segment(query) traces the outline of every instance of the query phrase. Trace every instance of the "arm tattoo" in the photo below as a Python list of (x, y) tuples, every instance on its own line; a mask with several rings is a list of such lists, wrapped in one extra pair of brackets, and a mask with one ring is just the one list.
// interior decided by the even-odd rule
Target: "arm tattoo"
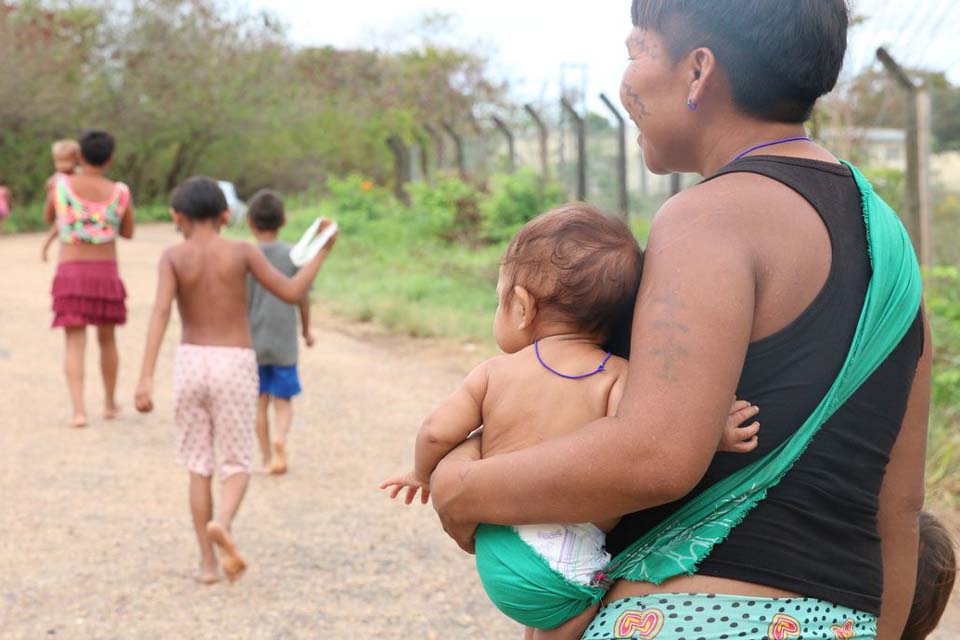
[(651, 115), (642, 99), (634, 90), (630, 85), (624, 82), (622, 86), (622, 91), (634, 113), (642, 119)]
[(649, 350), (649, 355), (660, 362), (658, 377), (664, 380), (675, 381), (674, 369), (679, 360), (685, 359), (689, 354), (683, 343), (684, 338), (689, 332), (689, 327), (676, 319), (677, 310), (687, 307), (672, 295), (668, 294), (653, 300), (654, 308), (662, 308), (662, 317), (653, 324), (654, 330), (660, 337), (659, 344)]

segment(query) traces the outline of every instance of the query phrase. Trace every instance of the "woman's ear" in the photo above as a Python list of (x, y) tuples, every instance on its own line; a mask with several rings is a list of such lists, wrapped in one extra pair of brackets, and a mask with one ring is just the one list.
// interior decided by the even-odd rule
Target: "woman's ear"
[(701, 47), (692, 51), (689, 57), (689, 81), (690, 85), (688, 103), (693, 110), (700, 105), (706, 95), (706, 89), (715, 79), (718, 67), (713, 53), (709, 48)]
[(520, 285), (515, 285), (513, 302), (517, 307), (519, 318), (518, 329), (522, 331), (530, 328), (533, 324), (538, 312), (536, 300), (528, 290)]

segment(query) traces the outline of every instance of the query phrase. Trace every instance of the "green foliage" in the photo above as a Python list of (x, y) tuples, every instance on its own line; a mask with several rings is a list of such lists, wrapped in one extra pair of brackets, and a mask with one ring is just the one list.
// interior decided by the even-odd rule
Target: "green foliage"
[(484, 229), (488, 237), (495, 240), (504, 240), (508, 239), (524, 224), (536, 216), (564, 202), (566, 197), (562, 187), (554, 183), (544, 183), (536, 172), (528, 168), (523, 168), (513, 174), (494, 176), (491, 182), (489, 195), (480, 205), (480, 210), (483, 217)]
[(416, 219), (418, 224), (427, 234), (449, 240), (458, 239), (476, 241), (480, 224), (479, 205), (481, 194), (476, 188), (454, 176), (442, 176), (437, 178), (434, 184), (422, 183), (412, 183), (407, 187), (411, 198), (411, 215)]
[(906, 184), (904, 172), (898, 169), (886, 168), (865, 168), (864, 173), (873, 185), (876, 192), (893, 208), (902, 214), (902, 209), (905, 203), (905, 188)]
[(938, 498), (952, 497), (960, 494), (960, 271), (954, 267), (937, 267), (926, 272), (926, 307), (933, 335), (934, 349), (934, 363), (932, 383), (932, 398), (928, 450), (927, 482), (929, 490)]

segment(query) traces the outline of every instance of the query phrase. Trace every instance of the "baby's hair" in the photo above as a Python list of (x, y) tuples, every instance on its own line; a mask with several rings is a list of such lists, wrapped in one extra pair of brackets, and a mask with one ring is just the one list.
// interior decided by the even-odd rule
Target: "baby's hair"
[(78, 141), (71, 139), (62, 139), (53, 143), (51, 147), (51, 153), (54, 160), (63, 159), (73, 159), (79, 161), (81, 154), (81, 148)]
[(506, 300), (511, 299), (515, 285), (523, 286), (536, 300), (542, 313), (548, 318), (577, 324), (581, 331), (598, 335), (609, 350), (622, 357), (629, 356), (629, 338), (633, 313), (642, 273), (643, 253), (634, 235), (622, 220), (607, 215), (586, 203), (571, 203), (541, 215), (528, 223), (517, 233), (506, 250), (502, 264), (506, 287), (502, 293)]
[(276, 194), (267, 190), (259, 190), (251, 199), (248, 205), (248, 215), (251, 223), (255, 229), (262, 231), (275, 231), (283, 225), (285, 220), (285, 213), (283, 199)]
[(107, 164), (113, 156), (115, 148), (115, 141), (112, 135), (105, 131), (101, 130), (87, 130), (82, 135), (79, 142), (82, 157), (86, 162), (95, 167), (101, 167)]
[(183, 215), (192, 220), (206, 220), (215, 219), (229, 209), (224, 193), (214, 180), (204, 177), (190, 177), (174, 191), (171, 202), (171, 207), (174, 211)]
[(953, 541), (948, 531), (936, 517), (926, 512), (921, 512), (919, 520), (919, 545), (917, 578), (913, 601), (906, 625), (902, 635), (902, 640), (922, 640), (928, 637), (936, 628), (949, 601), (956, 577), (957, 567)]

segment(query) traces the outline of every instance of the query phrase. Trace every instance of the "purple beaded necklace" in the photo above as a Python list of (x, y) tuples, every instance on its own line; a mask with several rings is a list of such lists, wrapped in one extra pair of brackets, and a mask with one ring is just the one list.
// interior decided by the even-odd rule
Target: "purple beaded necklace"
[(805, 141), (812, 142), (811, 138), (807, 136), (796, 136), (764, 143), (754, 146), (744, 151), (734, 158), (733, 162), (736, 162), (752, 152), (765, 148), (786, 143), (798, 141)]
[(539, 346), (539, 340), (535, 340), (534, 344), (535, 352), (538, 361), (545, 369), (562, 378), (570, 380), (578, 380), (588, 378), (598, 374), (604, 372), (606, 365), (611, 358), (613, 354), (608, 352), (602, 363), (592, 372), (580, 375), (569, 375), (559, 372), (548, 365), (543, 359), (540, 353)]

